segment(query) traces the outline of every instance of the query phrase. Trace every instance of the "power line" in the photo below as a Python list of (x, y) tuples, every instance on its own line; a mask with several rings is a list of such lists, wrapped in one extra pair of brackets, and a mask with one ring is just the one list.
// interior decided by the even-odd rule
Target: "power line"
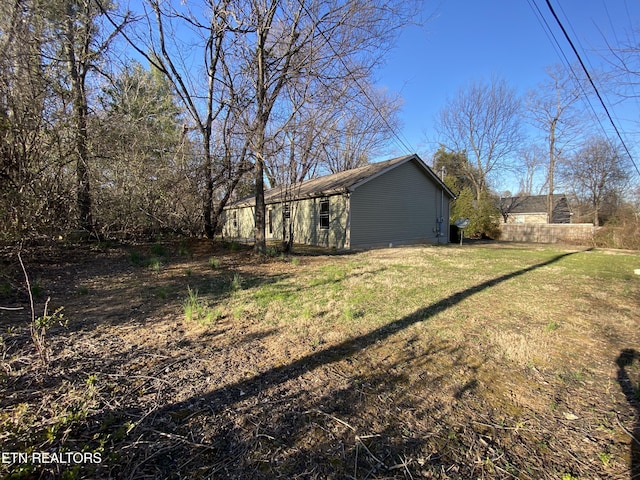
[(563, 47), (539, 7), (536, 0), (527, 0), (538, 21), (561, 61), (565, 67), (571, 74), (578, 88), (582, 94), (580, 98), (586, 105), (593, 115), (594, 120), (600, 128), (605, 138), (609, 135), (604, 126), (590, 98), (585, 89), (584, 81), (583, 83), (574, 68), (573, 63), (569, 61)]
[[(618, 36), (616, 27), (614, 25), (610, 15), (606, 0), (602, 0), (602, 3), (608, 18), (611, 31), (612, 31), (617, 45), (622, 44)], [(630, 14), (626, 0), (625, 0), (624, 4), (626, 16), (630, 27), (628, 31), (631, 37), (632, 45), (637, 45), (633, 26), (631, 20)], [(633, 83), (630, 71), (628, 69), (624, 69), (625, 71), (625, 76), (630, 84)], [(640, 101), (637, 96), (634, 96), (636, 106), (640, 109)]]
[(608, 136), (608, 133), (604, 127), (599, 116), (596, 111), (589, 96), (586, 91), (585, 87), (578, 74), (574, 69), (573, 62), (570, 62), (565, 52), (563, 47), (539, 7), (536, 0), (527, 0), (544, 32), (552, 45), (564, 66), (568, 69), (575, 80), (577, 86), (582, 93), (581, 99), (588, 107), (591, 111), (594, 119), (602, 131), (604, 137)]
[(627, 146), (622, 137), (620, 132), (611, 115), (601, 95), (592, 78), (581, 57), (574, 44), (552, 6), (550, 0), (546, 0), (546, 3), (551, 13), (559, 26), (577, 58), (586, 76), (594, 90), (616, 134), (634, 167), (639, 176), (640, 175), (640, 171)]
[[(580, 40), (579, 36), (573, 26), (569, 17), (562, 6), (563, 5), (559, 3), (560, 11), (561, 12), (573, 35), (573, 38), (577, 40), (577, 44), (581, 51), (584, 52), (586, 51)], [(591, 70), (592, 71), (596, 70), (591, 62), (588, 54), (586, 57), (586, 62)], [(619, 124), (620, 120), (615, 110), (612, 110), (612, 117), (617, 124)], [(603, 6), (610, 23), (611, 22), (611, 18), (605, 1), (603, 1)], [(603, 92), (603, 98), (607, 101), (608, 105), (612, 103), (609, 98), (606, 92)], [(616, 42), (619, 43), (617, 37), (615, 33), (615, 27), (613, 31), (616, 38)], [(600, 32), (603, 37), (605, 37), (604, 33)], [(600, 30), (599, 26), (598, 28), (599, 32)]]
[[(338, 59), (345, 69), (347, 73), (353, 80), (363, 94), (383, 121), (389, 130), (399, 143), (400, 146), (405, 149), (406, 153), (411, 154), (416, 152), (408, 146), (408, 140), (403, 140), (379, 109), (377, 105), (370, 96), (349, 67), (342, 56), (338, 54), (325, 33), (318, 25), (317, 27), (318, 31), (325, 41), (333, 53)], [(298, 0), (300, 5), (306, 13), (308, 15), (318, 24), (319, 20), (308, 10), (303, 0)]]
[(535, 0), (527, 0), (528, 3), (548, 39), (552, 45), (558, 56), (564, 58), (565, 64), (571, 70), (571, 65), (553, 31), (550, 27), (546, 19), (540, 10), (540, 9)]

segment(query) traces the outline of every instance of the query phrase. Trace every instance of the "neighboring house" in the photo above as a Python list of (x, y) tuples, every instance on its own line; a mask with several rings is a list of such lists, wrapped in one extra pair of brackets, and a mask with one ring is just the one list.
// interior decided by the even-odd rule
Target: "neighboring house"
[(500, 199), (498, 207), (502, 215), (503, 223), (530, 224), (567, 224), (571, 223), (571, 213), (567, 199), (564, 194), (552, 194), (553, 207), (552, 218), (548, 220), (547, 205), (547, 195), (529, 196), (504, 197)]
[[(423, 243), (448, 243), (449, 203), (455, 196), (429, 167), (416, 155), (410, 155), (302, 182), (287, 188), (276, 188), (265, 191), (266, 215), (266, 239), (288, 239), (292, 232), (294, 242), (347, 249)], [(255, 199), (251, 197), (236, 201), (226, 207), (223, 213), (223, 233), (224, 237), (249, 239), (254, 237), (254, 222)]]

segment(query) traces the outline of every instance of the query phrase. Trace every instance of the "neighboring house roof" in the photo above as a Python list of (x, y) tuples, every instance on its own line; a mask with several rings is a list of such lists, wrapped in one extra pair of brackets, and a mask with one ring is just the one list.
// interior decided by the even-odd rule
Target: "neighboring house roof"
[[(506, 197), (500, 198), (500, 204), (502, 208), (506, 208), (508, 213), (512, 214), (543, 213), (547, 212), (547, 195), (538, 195), (536, 196), (526, 196)], [(552, 196), (554, 207), (555, 209), (560, 201), (566, 201), (566, 196), (563, 194), (554, 194)]]
[[(506, 220), (506, 215), (547, 215), (547, 195), (539, 195), (537, 196), (530, 196), (508, 197), (501, 198), (498, 207)], [(571, 212), (566, 195), (562, 194), (554, 194), (552, 197), (553, 206), (552, 211), (552, 217), (549, 223), (571, 223)]]
[[(451, 191), (430, 168), (416, 154), (391, 159), (387, 161), (369, 164), (365, 166), (301, 182), (289, 188), (276, 187), (265, 191), (265, 204), (280, 203), (284, 201), (291, 201), (309, 198), (314, 198), (352, 192), (360, 186), (392, 169), (410, 161), (414, 161), (423, 168), (424, 172), (452, 198), (456, 197)], [(253, 195), (228, 204), (227, 208), (235, 208), (255, 205), (255, 199)]]

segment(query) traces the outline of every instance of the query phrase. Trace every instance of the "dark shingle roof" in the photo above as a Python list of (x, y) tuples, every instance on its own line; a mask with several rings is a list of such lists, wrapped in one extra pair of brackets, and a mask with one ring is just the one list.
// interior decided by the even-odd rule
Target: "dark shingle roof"
[[(536, 196), (508, 197), (500, 199), (502, 205), (506, 205), (509, 207), (508, 211), (513, 214), (536, 213), (546, 213), (547, 209), (547, 195), (538, 195)], [(554, 209), (558, 202), (565, 198), (565, 195), (561, 194), (554, 194), (553, 196)]]
[[(539, 195), (537, 196), (531, 196), (509, 197), (501, 198), (498, 207), (503, 214), (546, 214), (547, 210), (547, 195)], [(565, 194), (554, 194), (552, 196), (553, 208), (550, 223), (571, 223), (571, 216), (572, 214)]]
[[(369, 164), (365, 166), (305, 181), (295, 185), (290, 191), (278, 187), (265, 191), (265, 204), (281, 203), (286, 196), (287, 201), (321, 197), (350, 192), (361, 184), (381, 174), (387, 170), (414, 159), (421, 164), (432, 178), (438, 184), (454, 199), (453, 194), (418, 156), (414, 154), (395, 158), (387, 161)], [(234, 208), (255, 205), (255, 199), (253, 195), (232, 203), (227, 207)]]

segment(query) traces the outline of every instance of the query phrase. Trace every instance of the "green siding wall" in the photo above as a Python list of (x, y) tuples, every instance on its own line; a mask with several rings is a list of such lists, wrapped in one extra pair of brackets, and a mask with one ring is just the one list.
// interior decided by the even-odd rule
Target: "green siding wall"
[(224, 210), (222, 215), (223, 229), (222, 227), (223, 236), (227, 238), (243, 239), (253, 239), (254, 237), (255, 220), (253, 207), (244, 207), (242, 208), (237, 208)]
[[(329, 229), (320, 228), (320, 206), (321, 198), (306, 199), (292, 203), (291, 217), (294, 222), (294, 241), (299, 243), (340, 248), (346, 248), (347, 228), (347, 217), (348, 201), (346, 197), (341, 195), (336, 195), (328, 197), (329, 203)], [(278, 232), (275, 238), (282, 239), (282, 233)]]
[[(340, 248), (348, 248), (348, 236), (347, 227), (349, 202), (347, 197), (342, 195), (329, 196), (329, 229), (321, 229), (319, 215), (321, 198), (308, 199), (291, 202), (289, 220), (283, 218), (283, 204), (266, 205), (266, 212), (267, 224), (266, 239), (283, 240), (283, 222), (286, 222), (286, 234), (288, 237), (289, 227), (289, 222), (293, 222), (294, 234), (294, 242), (307, 244)], [(223, 218), (223, 236), (230, 238), (253, 239), (255, 224), (253, 207), (243, 207), (226, 209)], [(268, 222), (271, 216), (271, 230)], [(236, 219), (234, 224), (234, 214)]]
[[(423, 169), (411, 161), (375, 178), (355, 189), (351, 196), (350, 243), (352, 248), (421, 243), (447, 243), (448, 239), (449, 198), (446, 194), (442, 197), (440, 188), (427, 176)], [(439, 217), (445, 218), (442, 224), (442, 236), (438, 237)]]

